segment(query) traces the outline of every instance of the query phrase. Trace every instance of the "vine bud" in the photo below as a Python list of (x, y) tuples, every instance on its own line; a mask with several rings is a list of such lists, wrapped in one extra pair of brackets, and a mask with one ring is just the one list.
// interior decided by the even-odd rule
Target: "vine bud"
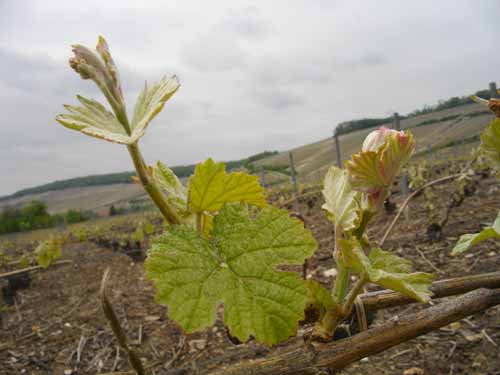
[(69, 61), (70, 67), (80, 75), (82, 79), (90, 79), (94, 81), (103, 93), (117, 115), (125, 113), (125, 105), (118, 71), (111, 56), (108, 45), (103, 37), (99, 37), (96, 50), (93, 50), (81, 45), (73, 45), (72, 48), (74, 55)]
[(372, 151), (377, 152), (380, 148), (380, 147), (384, 145), (385, 141), (388, 136), (398, 132), (394, 130), (383, 126), (378, 129), (369, 133), (365, 139), (362, 146), (362, 151)]
[(346, 166), (352, 187), (357, 190), (367, 194), (366, 198), (367, 208), (371, 211), (377, 211), (383, 203), (386, 197), (388, 191), (402, 167), (409, 159), (415, 148), (415, 142), (412, 134), (408, 132), (392, 130), (382, 126), (381, 128), (370, 133), (363, 142), (362, 151), (352, 156), (351, 160), (346, 162)]

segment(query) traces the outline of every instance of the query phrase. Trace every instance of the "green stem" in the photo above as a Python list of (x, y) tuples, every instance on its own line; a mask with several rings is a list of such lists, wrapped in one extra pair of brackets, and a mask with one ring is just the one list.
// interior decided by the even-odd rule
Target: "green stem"
[(115, 111), (115, 114), (120, 123), (122, 124), (126, 132), (130, 137), (131, 133), (131, 129), (126, 112)]
[[(166, 200), (164, 195), (148, 174), (146, 164), (141, 153), (137, 142), (136, 142), (127, 146), (129, 152), (132, 159), (139, 178), (145, 190), (148, 194), (167, 221), (171, 224), (180, 224), (181, 222), (180, 218), (175, 210)], [(115, 108), (111, 100), (108, 99), (114, 110), (116, 117), (122, 125), (129, 136), (131, 135), (131, 127), (125, 109)]]
[(334, 305), (330, 310), (326, 312), (324, 316), (318, 324), (314, 327), (313, 337), (322, 341), (328, 341), (332, 338), (338, 324), (342, 316), (342, 305), (348, 289), (350, 273), (347, 268), (342, 265), (338, 260), (341, 251), (340, 246), (340, 241), (342, 238), (342, 230), (339, 226), (335, 226), (335, 244), (333, 256), (337, 263), (338, 273), (334, 281), (334, 284), (332, 290), (332, 297)]
[(345, 297), (347, 293), (347, 289), (349, 284), (350, 273), (347, 268), (342, 265), (338, 260), (341, 253), (340, 245), (340, 241), (342, 238), (342, 230), (339, 226), (335, 226), (335, 238), (334, 259), (336, 260), (338, 271), (338, 273), (334, 281), (333, 289), (332, 294), (333, 299), (336, 304), (342, 305)]
[(343, 304), (344, 299), (346, 295), (349, 282), (350, 273), (347, 268), (337, 263), (338, 269), (338, 273), (335, 279), (334, 284), (332, 295), (334, 302), (339, 305)]
[(344, 317), (348, 316), (351, 312), (355, 301), (357, 297), (363, 290), (363, 288), (367, 281), (365, 275), (362, 275), (357, 281), (347, 296), (346, 301), (342, 308), (342, 313), (343, 317)]
[(335, 305), (334, 307), (326, 312), (322, 319), (315, 324), (312, 335), (313, 339), (324, 342), (327, 342), (331, 340), (335, 331), (337, 326), (340, 319), (341, 305)]
[(134, 143), (127, 146), (139, 178), (144, 188), (160, 211), (167, 221), (171, 224), (180, 224), (181, 220), (177, 213), (166, 200), (164, 195), (148, 175), (147, 168), (137, 143)]

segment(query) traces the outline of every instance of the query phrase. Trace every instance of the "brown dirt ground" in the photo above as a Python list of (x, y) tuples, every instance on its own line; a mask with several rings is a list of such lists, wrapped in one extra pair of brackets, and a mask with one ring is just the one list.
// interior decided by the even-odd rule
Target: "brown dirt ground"
[[(165, 371), (162, 366), (175, 356), (172, 367), (189, 364), (198, 359), (217, 355), (234, 346), (220, 323), (204, 332), (185, 336), (175, 323), (168, 319), (167, 309), (154, 303), (154, 288), (144, 277), (142, 263), (133, 263), (129, 257), (87, 242), (67, 244), (63, 250), (64, 258), (73, 260), (73, 264), (53, 267), (33, 275), (32, 287), (18, 292), (16, 306), (8, 307), (2, 315), (0, 338), (0, 374), (64, 374), (91, 374), (128, 370), (129, 366), (122, 352), (117, 350), (117, 343), (101, 310), (99, 299), (100, 281), (105, 268), (112, 267), (108, 294), (131, 341), (145, 363), (162, 363), (152, 369), (151, 374), (160, 374)], [(344, 369), (340, 374), (401, 374), (414, 368), (409, 374), (500, 374), (500, 306), (395, 347), (383, 353), (369, 357)], [(412, 260), (415, 269), (434, 273), (438, 279), (496, 271), (500, 263), (498, 242), (488, 241), (478, 246), (470, 254), (460, 257), (450, 257), (450, 252), (460, 234), (475, 232), (495, 218), (500, 207), (498, 183), (493, 178), (481, 179), (476, 194), (466, 199), (462, 206), (454, 210), (439, 242), (429, 243), (426, 237), (426, 214), (419, 196), (411, 204), (409, 221), (402, 218), (384, 247)], [(307, 224), (318, 241), (319, 249), (310, 261), (308, 273), (318, 280), (328, 285), (332, 280), (324, 275), (324, 271), (334, 267), (331, 251), (333, 238), (331, 227), (321, 211), (319, 198), (300, 205)], [(368, 233), (375, 240), (380, 239), (392, 215), (380, 215)], [(374, 325), (404, 310), (413, 312), (422, 307), (418, 304), (379, 312)], [(439, 188), (439, 195), (444, 203), (452, 183)]]

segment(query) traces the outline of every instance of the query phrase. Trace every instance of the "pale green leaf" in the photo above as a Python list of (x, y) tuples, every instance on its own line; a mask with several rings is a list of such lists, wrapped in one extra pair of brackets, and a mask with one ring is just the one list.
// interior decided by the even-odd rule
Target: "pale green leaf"
[(366, 192), (378, 189), (382, 189), (386, 187), (386, 183), (378, 173), (378, 160), (380, 157), (380, 151), (376, 152), (372, 151), (363, 151), (352, 155), (350, 160), (346, 162), (346, 168), (349, 173), (351, 185), (355, 189)]
[(187, 198), (188, 193), (186, 188), (170, 168), (158, 161), (153, 171), (153, 178), (165, 195), (168, 202), (182, 215), (187, 215), (188, 211)]
[(56, 260), (61, 257), (61, 249), (59, 241), (54, 239), (50, 239), (42, 242), (35, 250), (35, 254), (37, 258), (37, 261), (40, 267), (46, 268)]
[(373, 248), (370, 252), (368, 257), (373, 267), (391, 272), (400, 273), (406, 273), (411, 272), (412, 267), (411, 265), (411, 261), (408, 260), (395, 255), (390, 252), (385, 251), (379, 248)]
[(220, 304), (224, 304), (224, 321), (234, 336), (244, 342), (252, 335), (260, 342), (271, 345), (284, 340), (295, 333), (298, 321), (304, 318), (304, 308), (308, 299), (305, 283), (294, 273), (277, 271), (276, 266), (286, 264), (300, 264), (311, 255), (316, 247), (314, 239), (299, 220), (288, 217), (287, 213), (273, 208), (263, 209), (253, 220), (241, 205), (226, 205), (214, 220), (213, 237), (211, 241), (204, 239), (200, 233), (186, 226), (174, 226), (154, 241), (146, 263), (147, 277), (152, 280), (158, 290), (157, 301), (168, 306), (169, 316), (180, 324), (188, 333), (200, 330), (214, 323), (217, 309)]
[(414, 151), (415, 145), (415, 141), (411, 132), (399, 132), (387, 132), (384, 144), (375, 151), (371, 150), (362, 151), (356, 154), (352, 155), (351, 160), (346, 162), (346, 168), (349, 174), (352, 187), (356, 190), (367, 192), (381, 191), (390, 187), (401, 168), (408, 160)]
[(220, 162), (216, 163), (210, 158), (203, 163), (201, 163), (196, 166), (194, 175), (190, 177), (189, 184), (189, 205), (192, 210), (199, 213), (206, 211), (218, 211), (225, 203), (238, 202), (243, 202), (262, 207), (266, 205), (263, 190), (258, 181), (258, 176), (253, 176), (243, 172), (232, 172), (227, 175), (224, 163)]
[(341, 242), (341, 260), (345, 266), (351, 269), (355, 272), (365, 277), (371, 282), (386, 288), (393, 290), (422, 302), (427, 302), (430, 298), (432, 294), (429, 289), (432, 282), (432, 275), (420, 272), (408, 273), (409, 269), (409, 265), (408, 261), (380, 249), (373, 249), (369, 256), (367, 256), (357, 242), (345, 240)]
[(481, 143), (480, 148), (489, 161), (489, 165), (494, 169), (500, 172), (500, 119), (496, 118), (484, 131), (481, 136)]
[(19, 268), (25, 268), (29, 267), (30, 263), (30, 262), (27, 256), (23, 254), (20, 259), (19, 262)]
[(322, 191), (326, 203), (321, 207), (329, 213), (328, 217), (336, 226), (340, 226), (344, 231), (348, 231), (354, 229), (359, 225), (360, 221), (361, 210), (359, 205), (360, 199), (360, 193), (353, 191), (349, 181), (349, 177), (346, 171), (334, 166), (328, 170), (324, 180), (324, 187)]
[(491, 239), (500, 239), (500, 212), (492, 226), (484, 228), (481, 232), (472, 234), (468, 234), (462, 235), (456, 244), (452, 251), (452, 255), (458, 255), (463, 253), (467, 251), (477, 244), (486, 240)]
[(158, 82), (148, 89), (147, 84), (146, 83), (138, 98), (134, 109), (134, 113), (131, 125), (132, 133), (131, 137), (133, 142), (135, 142), (142, 137), (146, 128), (151, 121), (163, 108), (168, 99), (179, 89), (180, 85), (176, 76), (169, 77), (164, 77)]
[(78, 95), (77, 98), (83, 106), (78, 106), (64, 105), (69, 113), (65, 114), (60, 114), (55, 119), (64, 126), (71, 129), (76, 130), (93, 137), (106, 140), (114, 143), (127, 144), (131, 143), (131, 140), (117, 118), (100, 103), (92, 99), (88, 99)]

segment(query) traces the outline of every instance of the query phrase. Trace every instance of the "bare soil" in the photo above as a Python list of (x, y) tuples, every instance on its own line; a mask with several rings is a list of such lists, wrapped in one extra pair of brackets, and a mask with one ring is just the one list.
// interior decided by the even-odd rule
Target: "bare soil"
[[(92, 374), (130, 370), (129, 366), (101, 310), (99, 295), (100, 282), (105, 268), (112, 267), (108, 294), (133, 347), (137, 350), (146, 365), (156, 365), (149, 371), (153, 374), (163, 374), (166, 367), (188, 366), (197, 360), (218, 355), (235, 347), (221, 323), (200, 333), (185, 336), (177, 325), (168, 318), (167, 309), (154, 303), (155, 291), (151, 283), (145, 279), (142, 262), (133, 262), (130, 257), (106, 247), (98, 247), (92, 242), (79, 243), (75, 241), (63, 247), (63, 259), (73, 260), (71, 264), (51, 267), (44, 271), (32, 273), (31, 287), (17, 291), (15, 305), (6, 307), (1, 315), (0, 346), (0, 374)], [(341, 374), (500, 374), (500, 307), (497, 307), (395, 347), (383, 353), (369, 357), (344, 369)], [(426, 235), (427, 219), (421, 196), (411, 203), (408, 219), (401, 219), (384, 247), (412, 261), (416, 270), (434, 273), (436, 279), (441, 279), (497, 271), (500, 263), (498, 242), (488, 241), (478, 246), (469, 254), (457, 258), (449, 255), (460, 234), (476, 232), (494, 220), (500, 207), (498, 182), (491, 178), (480, 179), (477, 192), (452, 212), (440, 241), (430, 243)], [(309, 262), (307, 274), (329, 286), (332, 279), (331, 272), (325, 272), (335, 267), (332, 257), (333, 236), (332, 228), (321, 211), (321, 198), (313, 196), (301, 203), (301, 211), (319, 244), (319, 249)], [(415, 311), (426, 307), (415, 304), (408, 306), (378, 312), (374, 324), (385, 321), (395, 315)], [(381, 238), (394, 214), (378, 216), (368, 235), (375, 241)], [(452, 184), (440, 186), (438, 195), (444, 206), (449, 195)], [(255, 348), (256, 343), (244, 344)]]

